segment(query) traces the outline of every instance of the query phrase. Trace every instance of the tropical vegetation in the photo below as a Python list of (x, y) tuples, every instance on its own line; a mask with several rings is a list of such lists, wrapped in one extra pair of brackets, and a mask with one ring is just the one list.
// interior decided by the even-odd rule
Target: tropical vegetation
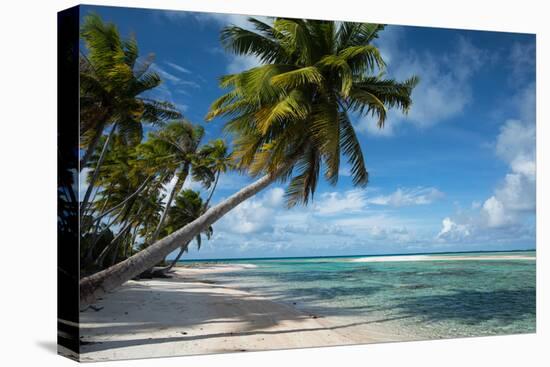
[[(85, 200), (82, 221), (87, 230), (82, 251), (88, 271), (80, 281), (81, 302), (85, 304), (159, 264), (169, 254), (179, 249), (178, 260), (194, 239), (200, 246), (202, 233), (210, 237), (215, 222), (241, 203), (275, 182), (286, 184), (286, 203), (290, 207), (312, 201), (321, 174), (332, 186), (337, 184), (342, 160), (347, 160), (354, 186), (364, 187), (368, 182), (368, 174), (361, 145), (351, 121), (353, 116), (372, 116), (382, 128), (391, 107), (407, 112), (412, 103), (411, 94), (418, 80), (415, 76), (401, 82), (384, 77), (386, 65), (374, 43), (385, 26), (374, 24), (276, 18), (270, 24), (249, 18), (254, 31), (230, 25), (222, 31), (221, 42), (230, 53), (257, 57), (260, 65), (246, 71), (221, 77), (220, 86), (226, 92), (212, 103), (205, 120), (224, 119), (224, 129), (232, 138), (231, 151), (220, 139), (201, 146), (202, 128), (171, 114), (173, 110), (169, 103), (141, 99), (129, 85), (135, 83), (136, 73), (130, 78), (116, 75), (129, 67), (126, 51), (137, 57), (136, 42), (119, 41), (110, 52), (97, 37), (102, 37), (102, 32), (90, 33), (87, 29), (109, 29), (113, 26), (85, 24), (82, 33), (89, 50), (88, 58), (96, 63), (104, 62), (102, 85), (108, 85), (98, 92), (82, 91), (83, 105), (92, 105), (86, 118), (97, 122), (86, 123), (84, 151), (91, 149), (89, 181), (91, 187), (88, 208)], [(256, 178), (254, 182), (213, 206), (209, 205), (220, 176), (231, 169)], [(89, 98), (104, 98), (103, 89), (113, 90), (115, 83), (123, 95), (112, 98), (127, 98), (132, 103), (117, 102), (109, 110), (125, 112), (104, 112), (102, 104)], [(202, 199), (199, 192), (182, 190), (189, 176), (202, 184), (207, 199)], [(158, 126), (144, 141), (139, 140), (142, 122)], [(93, 46), (112, 54), (92, 57)], [(146, 113), (145, 102), (165, 112)], [(134, 106), (135, 101), (144, 101), (139, 109)], [(96, 18), (89, 18), (93, 24), (101, 21)], [(99, 81), (99, 74), (88, 73)], [(104, 132), (105, 126), (111, 126), (110, 132)], [(165, 272), (173, 263), (160, 269)]]

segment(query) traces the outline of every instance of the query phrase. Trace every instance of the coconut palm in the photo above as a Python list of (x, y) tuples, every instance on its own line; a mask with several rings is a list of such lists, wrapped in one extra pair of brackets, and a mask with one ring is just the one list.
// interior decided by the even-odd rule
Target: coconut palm
[[(145, 97), (145, 93), (161, 85), (161, 77), (155, 72), (150, 70), (153, 57), (143, 60), (139, 59), (139, 51), (135, 38), (121, 39), (116, 26), (112, 24), (105, 24), (98, 15), (93, 14), (85, 17), (81, 30), (81, 37), (86, 45), (87, 53), (80, 56), (80, 109), (81, 143), (85, 151), (80, 164), (80, 169), (86, 167), (106, 128), (111, 127), (101, 150), (99, 158), (95, 167), (101, 166), (105, 154), (114, 134), (117, 130), (127, 143), (138, 143), (142, 138), (142, 122), (157, 125), (170, 119), (181, 118), (181, 113), (170, 103), (156, 100)], [(81, 207), (86, 209), (98, 172), (94, 170), (95, 175), (91, 176), (89, 186), (84, 197)]]
[[(188, 189), (182, 191), (175, 199), (174, 205), (170, 207), (167, 224), (163, 234), (167, 235), (191, 222), (203, 214), (206, 204), (201, 198), (198, 192)], [(171, 270), (180, 259), (184, 252), (188, 251), (189, 242), (182, 244), (178, 253), (168, 266), (155, 270), (152, 275), (162, 275)], [(209, 226), (202, 231), (202, 232), (209, 240), (214, 232), (212, 226)], [(195, 236), (198, 250), (199, 248), (200, 250), (202, 241), (201, 232)]]
[(367, 185), (368, 177), (361, 148), (348, 114), (371, 115), (377, 118), (380, 128), (384, 124), (388, 108), (395, 107), (405, 112), (411, 107), (411, 93), (417, 82), (415, 76), (403, 82), (385, 79), (380, 76), (386, 66), (378, 50), (372, 43), (384, 26), (375, 24), (344, 23), (277, 18), (272, 25), (250, 18), (256, 32), (232, 26), (222, 31), (222, 41), (227, 49), (241, 55), (254, 55), (265, 64), (241, 73), (226, 76), (221, 79), (221, 86), (230, 90), (214, 102), (207, 118), (228, 117), (225, 129), (235, 136), (233, 154), (238, 168), (260, 178), (205, 212), (200, 217), (123, 262), (81, 280), (81, 302), (88, 303), (103, 292), (113, 289), (161, 260), (180, 245), (189, 241), (232, 209), (276, 181), (289, 182), (286, 193), (287, 205), (307, 203), (314, 193), (321, 170), (332, 185), (337, 182), (341, 156), (346, 157), (350, 165), (353, 184), (360, 186)]
[(204, 208), (206, 211), (218, 184), (220, 175), (233, 168), (232, 158), (226, 145), (222, 139), (216, 139), (201, 147), (197, 155), (201, 161), (206, 167), (208, 172), (215, 177), (206, 201), (205, 200)]
[(186, 121), (174, 121), (158, 131), (151, 133), (148, 140), (143, 146), (153, 146), (153, 150), (160, 152), (160, 156), (157, 161), (167, 172), (166, 177), (173, 180), (173, 185), (169, 191), (164, 208), (157, 226), (150, 239), (151, 242), (156, 241), (161, 231), (174, 198), (181, 190), (191, 170), (201, 140), (204, 135), (204, 129), (199, 126), (195, 126)]

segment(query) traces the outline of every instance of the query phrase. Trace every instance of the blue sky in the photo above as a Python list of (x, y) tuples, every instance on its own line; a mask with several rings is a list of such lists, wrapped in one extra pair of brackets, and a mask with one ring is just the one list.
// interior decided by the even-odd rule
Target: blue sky
[[(214, 225), (214, 238), (204, 242), (200, 252), (192, 248), (188, 258), (308, 256), (483, 250), (535, 249), (535, 35), (398, 26), (391, 25), (381, 33), (377, 43), (388, 66), (387, 77), (404, 79), (416, 73), (422, 80), (413, 95), (413, 106), (408, 117), (391, 110), (384, 130), (377, 129), (374, 119), (354, 116), (354, 122), (371, 176), (367, 189), (357, 189), (352, 186), (347, 167), (341, 166), (341, 177), (336, 187), (320, 182), (314, 201), (307, 207), (285, 209), (283, 200), (284, 186), (273, 186), (239, 206)], [(206, 128), (205, 142), (221, 136), (222, 119), (205, 124), (204, 118), (210, 103), (224, 92), (218, 88), (217, 81), (221, 75), (241, 71), (259, 64), (253, 57), (240, 57), (224, 52), (219, 41), (219, 30), (230, 24), (247, 27), (246, 16), (120, 8), (83, 6), (82, 15), (94, 10), (107, 21), (116, 23), (123, 37), (134, 33), (142, 55), (155, 54), (154, 67), (165, 82), (151, 96), (172, 102), (180, 108), (187, 119)], [(232, 173), (222, 177), (213, 202), (220, 201), (251, 181), (245, 176)], [(196, 183), (188, 182), (187, 187), (201, 189)], [(223, 136), (230, 143), (231, 137)]]

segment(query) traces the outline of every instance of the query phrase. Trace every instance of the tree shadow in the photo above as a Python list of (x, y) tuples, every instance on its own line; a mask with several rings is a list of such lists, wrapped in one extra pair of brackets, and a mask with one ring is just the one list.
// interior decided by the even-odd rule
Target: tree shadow
[(153, 338), (147, 338), (124, 340), (110, 340), (107, 342), (100, 342), (98, 343), (90, 342), (91, 346), (88, 351), (98, 351), (142, 345), (159, 344), (171, 342), (194, 342), (205, 339), (252, 336), (271, 335), (281, 335), (291, 333), (293, 334), (306, 332), (325, 331), (334, 331), (363, 325), (376, 324), (407, 318), (405, 316), (382, 319), (369, 321), (348, 323), (332, 326), (309, 328), (293, 328), (281, 330), (257, 330), (234, 332), (225, 332), (196, 335), (171, 337)]
[[(186, 283), (183, 289), (180, 279), (162, 279), (162, 289), (149, 282), (134, 282), (127, 284), (116, 292), (107, 295), (108, 302), (101, 300), (94, 305), (101, 309), (97, 312), (90, 308), (81, 313), (81, 341), (83, 353), (135, 346), (173, 342), (193, 341), (214, 338), (253, 336), (336, 330), (366, 324), (382, 323), (407, 316), (327, 326), (317, 323), (301, 323), (321, 316), (300, 311), (286, 303), (275, 301), (241, 291), (217, 292), (215, 288), (227, 288), (219, 285), (208, 285), (197, 283)], [(327, 315), (338, 312), (339, 316), (363, 313), (365, 308), (336, 308), (327, 306), (314, 309), (321, 315)], [(223, 326), (209, 328), (205, 326), (214, 324), (232, 324), (231, 332), (224, 332)], [(353, 289), (340, 289), (331, 296), (354, 293)], [(280, 329), (282, 324), (289, 321), (294, 323), (286, 328)], [(366, 287), (363, 292), (376, 291)], [(213, 332), (204, 332), (202, 326)], [(316, 290), (311, 290), (313, 296)]]
[[(288, 290), (275, 290), (267, 286), (259, 285), (247, 288), (248, 292), (234, 289), (234, 283), (207, 284), (176, 278), (129, 283), (114, 293), (106, 295), (110, 302), (99, 301), (96, 305), (104, 308), (96, 312), (91, 308), (81, 313), (81, 331), (84, 353), (135, 346), (176, 342), (195, 342), (203, 339), (272, 335), (344, 329), (361, 325), (376, 324), (409, 318), (426, 321), (452, 321), (472, 325), (492, 320), (509, 323), (536, 315), (535, 287), (516, 290), (477, 291), (457, 290), (450, 294), (433, 294), (422, 296), (399, 297), (392, 306), (368, 305), (342, 307), (340, 303), (322, 301), (350, 297), (367, 297), (384, 290), (386, 285), (360, 285), (344, 287), (314, 287), (295, 289), (289, 294)], [(328, 325), (321, 323), (301, 323), (314, 317), (336, 315), (351, 318), (373, 312), (365, 322), (352, 322)], [(291, 305), (301, 301), (308, 302), (317, 301), (305, 311), (299, 311)], [(232, 324), (230, 332), (216, 324)], [(381, 311), (385, 316), (372, 320), (377, 311)], [(284, 322), (296, 322), (291, 326), (281, 328)]]

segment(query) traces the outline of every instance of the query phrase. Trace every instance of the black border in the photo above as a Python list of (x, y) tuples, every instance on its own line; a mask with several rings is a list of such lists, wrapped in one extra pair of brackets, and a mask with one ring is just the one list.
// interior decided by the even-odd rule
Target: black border
[(58, 210), (57, 225), (58, 229), (57, 254), (57, 273), (58, 353), (76, 360), (79, 359), (79, 210), (78, 190), (79, 184), (79, 52), (79, 23), (80, 7), (76, 6), (62, 11), (57, 14), (58, 29), (57, 44), (57, 79), (58, 87), (57, 100), (58, 122), (57, 130), (58, 164), (58, 181), (57, 190)]

